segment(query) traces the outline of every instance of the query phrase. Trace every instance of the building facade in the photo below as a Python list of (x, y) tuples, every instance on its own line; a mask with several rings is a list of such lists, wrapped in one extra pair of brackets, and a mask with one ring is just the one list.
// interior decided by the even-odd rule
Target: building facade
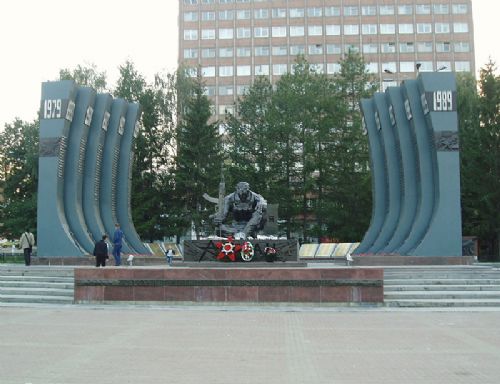
[(370, 71), (379, 79), (381, 89), (398, 84), (405, 79), (414, 78), (418, 71), (462, 71), (475, 72), (472, 12), (471, 0), (215, 0), (179, 0), (179, 64), (193, 68), (193, 76), (199, 68), (206, 83), (206, 93), (213, 103), (215, 118), (222, 118), (227, 111), (232, 112), (235, 100), (251, 85), (257, 76), (268, 76), (273, 83), (291, 69), (298, 55), (304, 55), (317, 71), (329, 74), (337, 73), (340, 68), (339, 61), (344, 53), (353, 50), (361, 53)]

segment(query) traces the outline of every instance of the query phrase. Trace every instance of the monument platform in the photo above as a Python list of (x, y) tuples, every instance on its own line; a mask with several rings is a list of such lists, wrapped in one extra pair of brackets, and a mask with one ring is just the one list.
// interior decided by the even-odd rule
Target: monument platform
[(324, 269), (275, 267), (271, 268), (236, 268), (224, 265), (218, 268), (79, 268), (75, 268), (75, 303), (138, 302), (154, 302), (223, 303), (323, 303), (353, 305), (383, 303), (383, 268), (344, 268)]

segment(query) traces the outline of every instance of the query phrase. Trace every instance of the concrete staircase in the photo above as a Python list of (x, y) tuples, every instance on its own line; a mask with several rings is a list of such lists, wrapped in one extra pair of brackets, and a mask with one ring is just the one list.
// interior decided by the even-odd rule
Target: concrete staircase
[(16, 303), (39, 304), (72, 304), (74, 292), (74, 276), (73, 267), (62, 267), (34, 266), (26, 267), (23, 265), (0, 265), (0, 303)]
[(468, 266), (426, 266), (388, 267), (384, 268), (384, 299), (386, 306), (391, 307), (500, 307), (500, 265), (478, 265)]

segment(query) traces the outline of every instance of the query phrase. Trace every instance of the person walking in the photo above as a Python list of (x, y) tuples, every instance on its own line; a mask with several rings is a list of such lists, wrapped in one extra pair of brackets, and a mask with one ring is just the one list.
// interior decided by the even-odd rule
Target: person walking
[(167, 263), (170, 267), (172, 264), (174, 254), (174, 252), (170, 246), (166, 252), (166, 255)]
[(28, 229), (21, 235), (20, 242), (20, 248), (23, 249), (25, 264), (26, 266), (30, 266), (31, 262), (32, 247), (35, 245), (35, 241), (34, 236)]
[(115, 225), (115, 229), (113, 237), (113, 254), (115, 261), (115, 266), (120, 266), (121, 264), (121, 255), (122, 243), (124, 234), (122, 230), (121, 231), (120, 226), (117, 222)]
[(93, 254), (96, 258), (96, 267), (101, 267), (99, 266), (105, 267), (106, 263), (106, 259), (108, 259), (109, 258), (108, 253), (108, 247), (106, 242), (107, 236), (108, 235), (103, 235), (101, 240), (97, 242), (96, 243), (94, 249)]

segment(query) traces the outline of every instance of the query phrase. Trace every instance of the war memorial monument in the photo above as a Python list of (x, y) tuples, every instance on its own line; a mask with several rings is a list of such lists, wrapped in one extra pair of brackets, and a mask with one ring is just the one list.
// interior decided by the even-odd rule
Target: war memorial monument
[[(409, 80), (360, 102), (364, 127), (369, 142), (372, 177), (373, 206), (370, 225), (354, 254), (355, 265), (373, 264), (382, 266), (390, 260), (411, 264), (461, 264), (461, 224), (457, 100), (455, 80), (453, 73), (421, 73), (416, 80)], [(356, 268), (312, 269), (299, 260), (297, 240), (274, 240), (258, 236), (268, 217), (266, 198), (253, 191), (245, 181), (238, 182), (234, 191), (226, 195), (222, 179), (218, 198), (204, 197), (217, 205), (216, 213), (212, 216), (215, 238), (185, 241), (183, 259), (177, 268), (113, 268), (112, 275), (104, 269), (86, 268), (75, 270), (75, 300), (83, 302), (114, 300), (137, 301), (230, 301), (259, 302), (263, 301), (375, 303), (383, 301), (383, 268)], [(95, 241), (105, 233), (112, 234), (114, 223), (120, 223), (125, 235), (124, 253), (139, 256), (149, 254), (133, 226), (130, 203), (131, 171), (135, 138), (139, 135), (140, 105), (97, 93), (90, 88), (77, 86), (73, 81), (57, 81), (42, 84), (38, 208), (38, 256), (59, 259), (88, 257)]]

